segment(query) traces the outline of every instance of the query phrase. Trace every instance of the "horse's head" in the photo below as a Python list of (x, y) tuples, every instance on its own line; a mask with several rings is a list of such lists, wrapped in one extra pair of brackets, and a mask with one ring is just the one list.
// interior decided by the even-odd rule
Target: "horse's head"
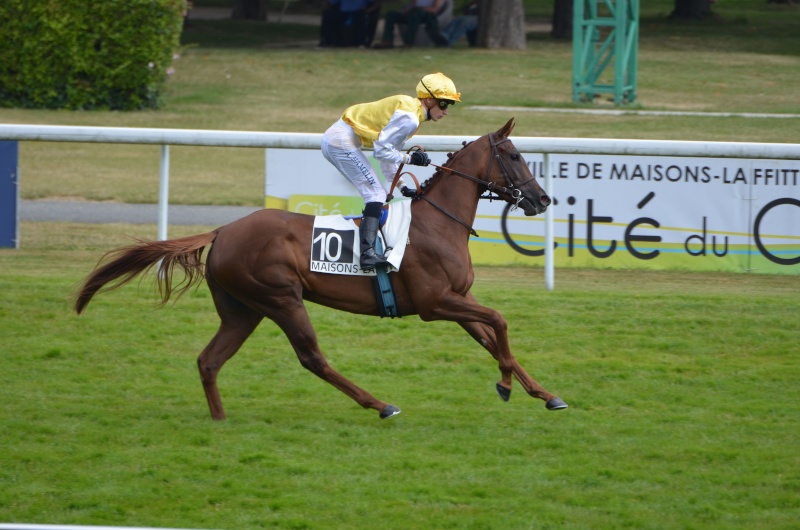
[(486, 173), (483, 177), (489, 183), (487, 187), (507, 202), (523, 209), (526, 216), (532, 216), (545, 212), (552, 200), (538, 183), (519, 151), (509, 139), (510, 134), (514, 127), (513, 117), (499, 130), (486, 136), (491, 149), (491, 156)]

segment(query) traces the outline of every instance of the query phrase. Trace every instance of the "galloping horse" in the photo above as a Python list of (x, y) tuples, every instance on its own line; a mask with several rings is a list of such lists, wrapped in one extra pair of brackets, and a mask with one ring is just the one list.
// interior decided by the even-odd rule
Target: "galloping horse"
[[(218, 371), (238, 350), (265, 317), (274, 321), (288, 337), (302, 366), (351, 397), (362, 407), (376, 409), (382, 419), (400, 413), (400, 409), (369, 394), (329, 366), (321, 351), (303, 300), (358, 314), (378, 315), (378, 307), (370, 277), (333, 275), (310, 272), (310, 262), (313, 216), (268, 209), (257, 212), (208, 233), (164, 241), (145, 241), (109, 252), (105, 261), (90, 274), (76, 294), (74, 308), (80, 315), (95, 294), (123, 285), (155, 265), (158, 269), (157, 283), (164, 305), (172, 295), (178, 297), (205, 278), (221, 321), (217, 334), (199, 355), (197, 363), (212, 419), (226, 418), (217, 385)], [(538, 384), (520, 365), (510, 351), (506, 320), (498, 311), (480, 305), (470, 292), (474, 277), (468, 244), (480, 197), (486, 190), (521, 208), (528, 217), (545, 211), (551, 200), (537, 182), (517, 149), (508, 138), (514, 126), (512, 118), (504, 127), (467, 144), (449, 158), (421, 188), (411, 206), (412, 218), (407, 246), (400, 271), (391, 274), (399, 315), (419, 315), (422, 320), (445, 320), (457, 322), (497, 360), (502, 377), (495, 387), (503, 400), (509, 400), (513, 374), (531, 396), (542, 399), (550, 410), (567, 408), (567, 404)], [(183, 269), (185, 276), (175, 285), (172, 278), (175, 267)], [(213, 243), (203, 266), (202, 257), (205, 248)]]

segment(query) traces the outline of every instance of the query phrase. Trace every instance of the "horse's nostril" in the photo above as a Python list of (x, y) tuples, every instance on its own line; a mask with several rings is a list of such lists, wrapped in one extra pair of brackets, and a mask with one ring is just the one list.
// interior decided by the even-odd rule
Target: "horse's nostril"
[(540, 200), (540, 201), (544, 206), (548, 206), (551, 204), (551, 200), (549, 196), (543, 195)]

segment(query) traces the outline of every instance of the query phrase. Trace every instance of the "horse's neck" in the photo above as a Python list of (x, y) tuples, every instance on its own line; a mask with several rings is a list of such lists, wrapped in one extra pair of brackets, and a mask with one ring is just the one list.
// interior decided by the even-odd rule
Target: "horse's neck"
[(479, 192), (478, 189), (478, 184), (452, 173), (443, 175), (443, 181), (438, 184), (435, 188), (430, 190), (429, 197), (455, 215), (457, 215), (463, 220), (474, 220), (477, 209)]
[[(430, 200), (447, 212), (471, 227), (474, 223), (476, 215), (480, 191), (477, 183), (446, 170), (439, 170), (440, 174), (425, 193)], [(458, 159), (453, 161), (452, 169), (471, 176), (476, 176), (477, 171), (482, 170), (482, 164), (467, 153), (461, 153)], [(446, 225), (442, 228), (448, 231), (454, 230), (459, 233), (465, 229), (455, 220), (447, 218)], [(440, 212), (434, 215), (445, 217)]]

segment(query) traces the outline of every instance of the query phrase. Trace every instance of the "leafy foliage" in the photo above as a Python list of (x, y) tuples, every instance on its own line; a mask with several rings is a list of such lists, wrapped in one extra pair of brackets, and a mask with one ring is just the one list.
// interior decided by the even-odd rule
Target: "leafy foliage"
[(47, 1), (31, 3), (24, 0), (7, 0), (0, 4), (0, 30), (4, 43), (0, 51), (0, 105), (4, 107), (131, 110), (157, 107), (168, 69), (179, 43), (184, 0), (111, 0), (89, 3), (78, 0)]

